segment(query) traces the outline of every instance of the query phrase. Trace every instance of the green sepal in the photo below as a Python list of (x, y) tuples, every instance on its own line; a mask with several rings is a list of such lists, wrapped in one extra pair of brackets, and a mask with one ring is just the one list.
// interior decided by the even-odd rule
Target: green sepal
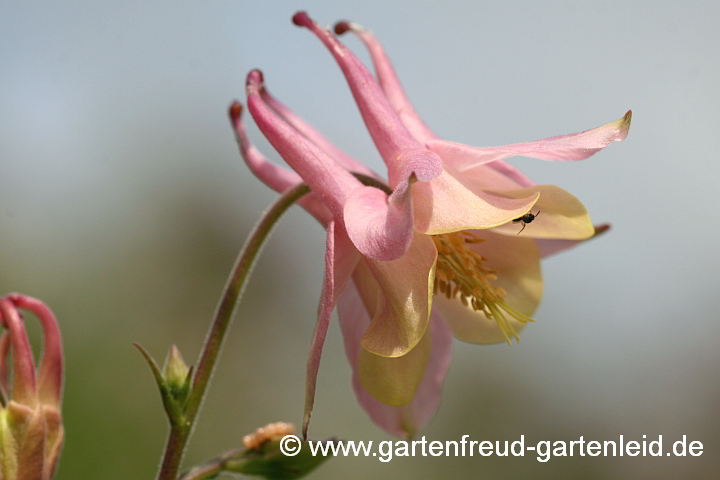
[(171, 345), (165, 361), (165, 365), (163, 369), (163, 376), (173, 398), (181, 407), (184, 407), (190, 392), (193, 367), (188, 367), (185, 363), (180, 352), (175, 345)]
[(139, 350), (147, 362), (152, 372), (159, 390), (165, 411), (171, 424), (184, 427), (185, 423), (183, 407), (181, 403), (177, 402), (170, 387), (158, 365), (151, 355), (142, 346), (135, 342), (131, 343)]

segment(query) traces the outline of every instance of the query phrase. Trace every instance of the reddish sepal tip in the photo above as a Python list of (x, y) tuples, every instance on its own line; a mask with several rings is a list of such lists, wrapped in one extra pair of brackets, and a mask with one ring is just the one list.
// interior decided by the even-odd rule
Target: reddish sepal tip
[(242, 104), (238, 101), (233, 101), (229, 108), (229, 115), (230, 117), (233, 121), (237, 121), (242, 115), (243, 109), (244, 109), (243, 104)]
[(628, 110), (626, 114), (624, 115), (623, 120), (624, 124), (629, 128), (630, 125), (632, 120), (632, 110)]
[(337, 35), (341, 35), (352, 29), (351, 28), (350, 23), (347, 21), (341, 21), (337, 23), (336, 23), (334, 27), (334, 31)]
[(309, 27), (312, 22), (306, 11), (298, 11), (292, 16), (292, 21), (295, 25), (303, 27)]
[(610, 230), (612, 225), (608, 224), (602, 224), (594, 227), (595, 229), (595, 234), (596, 236), (604, 233)]
[(248, 73), (246, 81), (246, 85), (255, 84), (262, 84), (264, 81), (264, 77), (262, 71), (258, 69), (253, 69)]

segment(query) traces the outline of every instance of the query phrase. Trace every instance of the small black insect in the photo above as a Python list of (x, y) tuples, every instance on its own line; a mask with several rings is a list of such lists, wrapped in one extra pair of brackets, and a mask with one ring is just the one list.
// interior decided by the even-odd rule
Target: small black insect
[(522, 227), (521, 230), (516, 234), (518, 235), (524, 230), (525, 226), (533, 221), (540, 213), (540, 211), (538, 211), (536, 215), (530, 212), (520, 217), (513, 220), (513, 223), (522, 223)]

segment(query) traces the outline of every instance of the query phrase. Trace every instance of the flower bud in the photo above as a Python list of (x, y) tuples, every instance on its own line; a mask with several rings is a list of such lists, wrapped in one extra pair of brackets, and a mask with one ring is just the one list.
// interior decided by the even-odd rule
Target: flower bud
[(187, 397), (190, 389), (190, 369), (185, 363), (180, 352), (177, 347), (173, 344), (170, 349), (166, 358), (165, 366), (163, 370), (163, 375), (172, 396), (178, 403), (182, 404)]
[[(295, 430), (292, 424), (281, 422), (264, 425), (242, 439), (246, 450), (231, 451), (229, 456), (222, 458), (223, 471), (241, 474), (247, 476), (260, 477), (269, 480), (293, 480), (306, 476), (333, 455), (334, 450), (328, 447), (323, 446), (314, 454), (309, 442), (294, 436)], [(336, 443), (335, 438), (322, 441), (313, 441), (313, 443)]]
[[(64, 431), (61, 413), (64, 361), (61, 336), (53, 313), (39, 300), (19, 294), (12, 294), (0, 298), (0, 320), (5, 330), (0, 339), (0, 430), (0, 480), (48, 480), (52, 478), (64, 439)], [(36, 371), (21, 312), (17, 309), (22, 309), (32, 312), (43, 323), (44, 351), (41, 365)], [(9, 385), (9, 368), (12, 364), (12, 385)], [(14, 356), (10, 363), (10, 353)]]

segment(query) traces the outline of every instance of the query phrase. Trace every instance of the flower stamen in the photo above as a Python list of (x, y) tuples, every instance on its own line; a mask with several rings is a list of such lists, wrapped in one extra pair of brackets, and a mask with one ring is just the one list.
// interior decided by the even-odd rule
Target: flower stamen
[(497, 271), (489, 268), (485, 265), (487, 259), (467, 246), (485, 241), (469, 231), (450, 233), (431, 236), (438, 252), (437, 264), (434, 288), (434, 293), (439, 293), (450, 299), (458, 298), (464, 306), (470, 306), (476, 311), (482, 311), (487, 318), (495, 320), (509, 344), (512, 344), (511, 337), (519, 341), (519, 336), (508, 316), (522, 323), (534, 322), (534, 320), (511, 307), (503, 300), (508, 294), (503, 288), (493, 285), (492, 281), (497, 280)]

